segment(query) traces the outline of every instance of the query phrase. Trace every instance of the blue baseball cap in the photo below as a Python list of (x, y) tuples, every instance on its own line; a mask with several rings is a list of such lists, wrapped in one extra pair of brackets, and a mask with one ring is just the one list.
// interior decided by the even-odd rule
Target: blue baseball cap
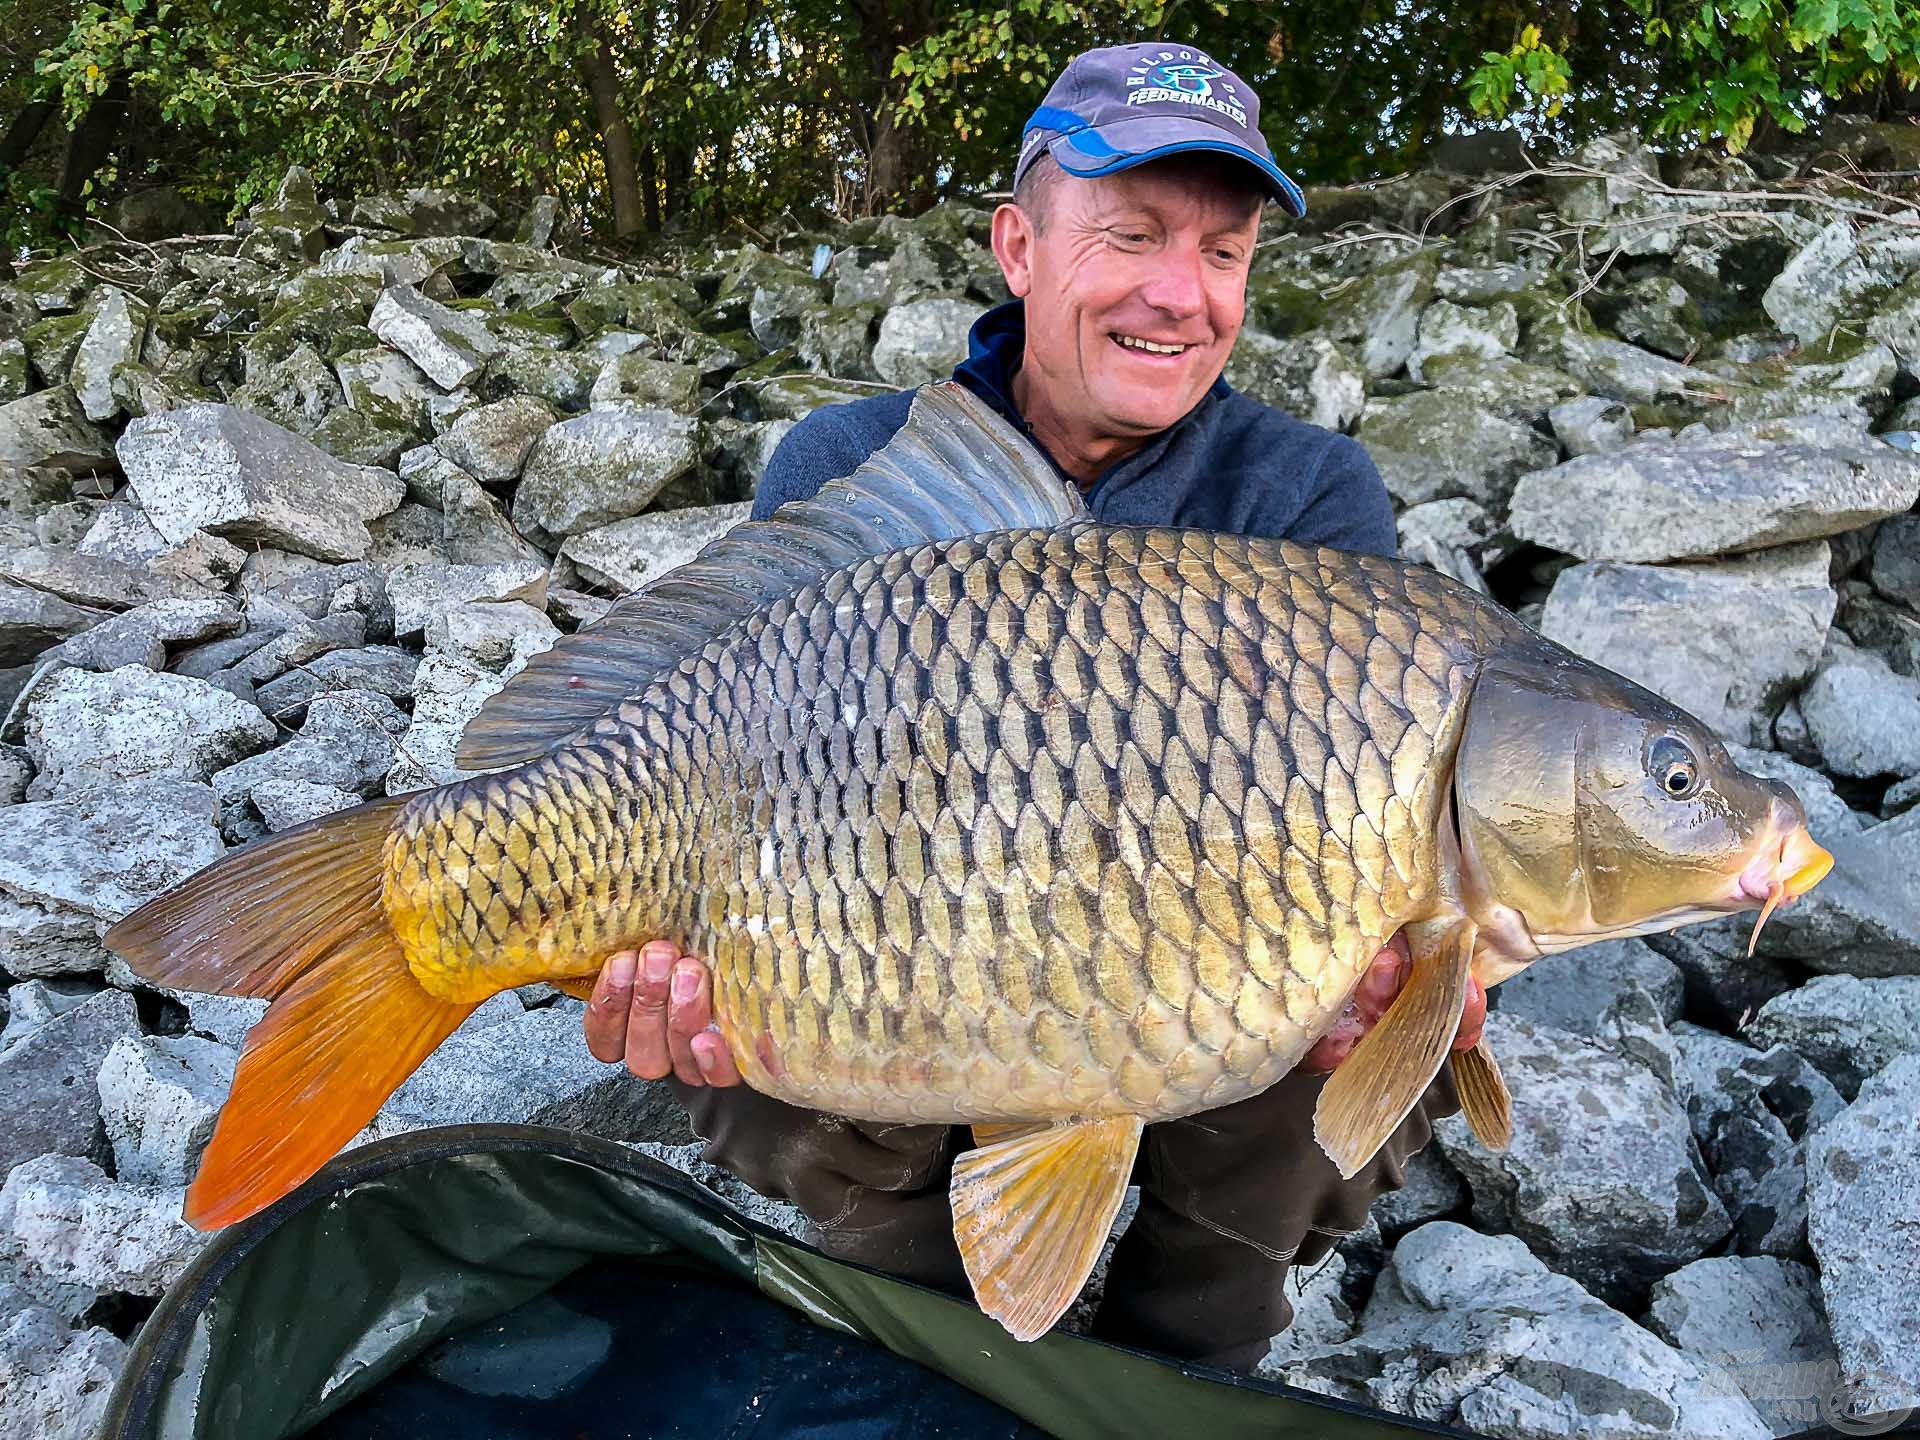
[(1048, 153), (1068, 174), (1090, 177), (1112, 173), (1167, 156), (1198, 151), (1220, 153), (1239, 159), (1258, 173), (1267, 192), (1295, 217), (1306, 213), (1301, 188), (1278, 167), (1259, 127), (1259, 99), (1244, 80), (1195, 47), (1159, 42), (1091, 49), (1072, 60), (1026, 124), (1013, 182), (1017, 185), (1041, 153)]

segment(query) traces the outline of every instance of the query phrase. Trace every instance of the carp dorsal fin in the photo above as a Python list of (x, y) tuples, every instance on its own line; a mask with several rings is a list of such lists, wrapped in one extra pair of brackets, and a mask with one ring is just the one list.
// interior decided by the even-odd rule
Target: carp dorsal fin
[(606, 615), (537, 656), (482, 708), (466, 728), (456, 759), (462, 767), (479, 771), (524, 762), (552, 749), (752, 612), (846, 564), (903, 547), (1007, 529), (1055, 527), (1086, 515), (1085, 503), (1037, 451), (984, 402), (954, 382), (939, 382), (918, 391), (906, 422), (889, 443), (847, 476), (826, 484), (812, 499), (787, 503), (767, 520), (745, 523), (711, 542), (691, 561), (617, 602)]

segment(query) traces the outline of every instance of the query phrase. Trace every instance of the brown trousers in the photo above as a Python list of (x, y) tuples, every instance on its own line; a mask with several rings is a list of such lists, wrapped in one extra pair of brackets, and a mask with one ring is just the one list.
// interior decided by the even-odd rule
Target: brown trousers
[[(1375, 1157), (1352, 1181), (1343, 1181), (1312, 1136), (1313, 1109), (1325, 1077), (1294, 1073), (1256, 1097), (1180, 1120), (1147, 1126), (1133, 1180), (1141, 1187), (1140, 1209), (1116, 1249), (1092, 1332), (1103, 1338), (1229, 1369), (1248, 1370), (1267, 1353), (1269, 1339), (1292, 1321), (1285, 1287), (1291, 1266), (1319, 1263), (1341, 1236), (1363, 1226), (1373, 1199), (1404, 1184), (1406, 1161), (1430, 1140), (1434, 1120), (1459, 1110), (1448, 1068)], [(798, 1108), (741, 1087), (716, 1090), (673, 1083), (711, 1160), (766, 1196), (794, 1203), (814, 1224), (813, 1240), (827, 1253), (962, 1296), (970, 1293), (951, 1230), (947, 1187), (954, 1156), (972, 1143), (963, 1127), (858, 1122)]]

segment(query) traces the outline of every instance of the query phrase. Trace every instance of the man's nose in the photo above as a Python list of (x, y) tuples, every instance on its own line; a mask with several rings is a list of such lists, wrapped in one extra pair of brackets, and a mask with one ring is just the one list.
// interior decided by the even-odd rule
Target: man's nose
[(1156, 309), (1171, 315), (1183, 317), (1200, 313), (1205, 307), (1205, 291), (1203, 259), (1197, 246), (1191, 247), (1170, 247), (1162, 254), (1143, 293), (1143, 298)]

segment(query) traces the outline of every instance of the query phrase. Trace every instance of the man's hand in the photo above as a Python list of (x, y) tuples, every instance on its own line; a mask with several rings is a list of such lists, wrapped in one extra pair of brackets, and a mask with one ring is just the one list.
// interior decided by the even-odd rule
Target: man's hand
[(618, 951), (604, 963), (583, 1021), (588, 1050), (600, 1061), (623, 1062), (638, 1077), (656, 1080), (672, 1074), (688, 1085), (734, 1086), (743, 1083), (724, 1041), (711, 1019), (711, 974), (702, 959), (682, 954), (671, 941), (653, 941), (637, 950)]
[[(1346, 1059), (1371, 1027), (1388, 1011), (1411, 974), (1411, 959), (1404, 936), (1397, 933), (1372, 961), (1334, 1027), (1322, 1037), (1299, 1063), (1299, 1069), (1312, 1073), (1329, 1073)], [(1480, 983), (1469, 976), (1467, 996), (1460, 1026), (1451, 1047), (1456, 1052), (1471, 1049), (1481, 1038), (1486, 1015), (1486, 995)]]

